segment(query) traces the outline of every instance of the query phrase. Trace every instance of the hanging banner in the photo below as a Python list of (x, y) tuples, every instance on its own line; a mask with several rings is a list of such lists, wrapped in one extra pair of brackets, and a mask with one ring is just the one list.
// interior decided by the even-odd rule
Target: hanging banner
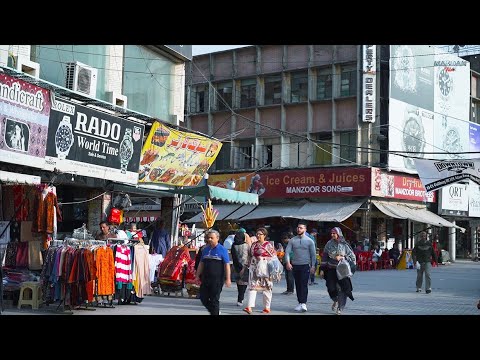
[(159, 122), (155, 122), (152, 127), (143, 147), (140, 163), (139, 177), (138, 182), (151, 183), (158, 183), (179, 186), (195, 186), (199, 184), (216, 158), (222, 146), (222, 142), (199, 135), (193, 133), (185, 132), (171, 128)]
[(363, 45), (363, 57), (362, 70), (363, 74), (362, 79), (362, 121), (374, 123), (376, 114), (376, 45)]
[(0, 74), (0, 157), (2, 161), (11, 163), (39, 168), (44, 168), (50, 112), (51, 106), (49, 91), (13, 77), (4, 74)]
[(49, 139), (45, 161), (45, 169), (51, 171), (55, 169), (63, 172), (103, 179), (112, 180), (136, 185), (138, 180), (138, 174), (140, 155), (144, 130), (144, 125), (128, 120), (110, 115), (101, 111), (63, 100), (57, 100), (53, 102), (50, 116)]
[(420, 159), (414, 159), (416, 169), (421, 180), (424, 186), (427, 191), (433, 191), (461, 180), (470, 179), (480, 185), (480, 158), (474, 159), (452, 160), (441, 160), (443, 161)]

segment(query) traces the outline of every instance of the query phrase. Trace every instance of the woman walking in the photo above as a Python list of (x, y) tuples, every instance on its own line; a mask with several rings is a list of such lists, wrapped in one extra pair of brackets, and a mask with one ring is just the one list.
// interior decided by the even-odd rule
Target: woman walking
[(237, 306), (242, 306), (249, 279), (248, 259), (249, 245), (246, 240), (247, 234), (242, 231), (237, 231), (235, 234), (233, 243), (231, 248), (231, 252), (233, 264), (233, 278), (236, 280), (238, 293), (237, 302)]
[(264, 308), (262, 312), (267, 314), (271, 311), (270, 309), (272, 297), (273, 282), (269, 275), (266, 263), (276, 256), (276, 252), (273, 246), (267, 239), (268, 231), (262, 227), (256, 230), (256, 236), (258, 240), (251, 245), (248, 258), (249, 277), (248, 286), (248, 306), (242, 310), (251, 315), (252, 309), (255, 305), (257, 291), (261, 291), (263, 294), (263, 302)]
[(332, 311), (335, 311), (337, 315), (341, 314), (346, 304), (347, 297), (354, 301), (352, 293), (353, 288), (350, 277), (346, 277), (341, 280), (338, 279), (337, 274), (336, 267), (339, 261), (345, 258), (348, 261), (354, 264), (356, 263), (356, 259), (355, 255), (343, 236), (342, 230), (338, 227), (334, 227), (331, 231), (331, 238), (324, 247), (324, 254), (321, 266), (324, 273), (324, 277), (326, 281), (326, 286), (330, 297), (333, 301), (332, 307)]

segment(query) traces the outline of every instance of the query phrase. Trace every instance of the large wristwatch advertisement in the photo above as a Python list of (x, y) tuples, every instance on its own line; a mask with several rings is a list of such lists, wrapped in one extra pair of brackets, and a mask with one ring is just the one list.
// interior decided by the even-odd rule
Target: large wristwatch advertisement
[(74, 142), (74, 138), (73, 134), (72, 127), (70, 120), (70, 116), (64, 115), (62, 119), (58, 125), (57, 129), (55, 133), (55, 145), (57, 157), (60, 159), (65, 159), (68, 155), (71, 148)]
[(132, 137), (131, 135), (132, 131), (130, 128), (126, 128), (124, 136), (122, 141), (120, 144), (120, 153), (121, 169), (121, 173), (125, 175), (128, 165), (128, 164), (131, 159), (133, 155), (133, 144)]
[(49, 122), (49, 138), (54, 140), (47, 143), (46, 160), (45, 170), (52, 170), (56, 169), (63, 172), (104, 179), (120, 181), (126, 183), (137, 184), (144, 129), (144, 125), (133, 121), (121, 118), (90, 108), (63, 100), (56, 100), (52, 105)]

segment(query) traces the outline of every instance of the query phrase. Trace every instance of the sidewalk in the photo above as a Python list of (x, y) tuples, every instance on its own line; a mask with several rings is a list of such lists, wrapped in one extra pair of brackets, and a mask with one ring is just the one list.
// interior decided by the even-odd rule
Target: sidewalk
[[(347, 315), (480, 315), (480, 311), (475, 307), (480, 298), (480, 263), (467, 260), (459, 260), (454, 263), (432, 268), (432, 294), (415, 293), (416, 270), (384, 270), (356, 272), (352, 279), (355, 301), (347, 300), (347, 304), (342, 316)], [(274, 285), (271, 309), (271, 314), (261, 314), (262, 307), (262, 296), (258, 293), (256, 306), (252, 315), (248, 315), (242, 311), (242, 307), (237, 306), (237, 290), (235, 282), (230, 288), (223, 287), (220, 302), (222, 315), (258, 316), (295, 315), (299, 316), (318, 315), (334, 315), (330, 308), (332, 303), (327, 293), (324, 280), (317, 277), (317, 285), (308, 286), (309, 293), (307, 306), (309, 311), (300, 314), (292, 310), (297, 304), (296, 295), (282, 295), (286, 288), (285, 279)], [(209, 315), (198, 299), (152, 295), (146, 297), (139, 305), (118, 305), (114, 302), (115, 308), (98, 308), (94, 311), (74, 310), (73, 315), (200, 315)], [(1, 315), (38, 314), (55, 314), (56, 303), (38, 310), (22, 309), (6, 309)]]

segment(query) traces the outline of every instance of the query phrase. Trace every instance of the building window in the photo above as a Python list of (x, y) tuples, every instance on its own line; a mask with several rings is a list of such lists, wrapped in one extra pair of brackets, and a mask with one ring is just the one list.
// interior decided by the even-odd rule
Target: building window
[(241, 80), (241, 87), (240, 91), (241, 95), (240, 106), (242, 108), (248, 107), (252, 107), (256, 106), (256, 79), (243, 79), (245, 80)]
[(273, 157), (273, 145), (266, 145), (264, 146), (263, 159), (264, 157), (263, 167), (272, 167)]
[(340, 134), (340, 163), (345, 163), (356, 162), (357, 146), (357, 132), (345, 132)]
[(291, 97), (290, 99), (291, 103), (304, 102), (308, 100), (308, 72), (297, 72), (291, 74)]
[(341, 96), (351, 96), (356, 95), (357, 85), (357, 72), (355, 71), (346, 71), (341, 73), (340, 95)]
[(332, 75), (330, 74), (327, 75), (321, 74), (317, 76), (317, 98), (318, 100), (331, 99), (332, 95)]
[[(170, 119), (171, 111), (175, 92), (173, 87), (175, 76), (175, 63), (169, 59), (159, 54), (144, 47), (135, 45), (124, 45), (124, 54), (123, 87), (122, 93), (128, 98), (128, 108), (148, 115), (160, 119)], [(96, 83), (100, 83), (99, 77)], [(105, 68), (109, 68), (108, 64)]]
[(472, 109), (470, 119), (471, 122), (476, 123), (480, 123), (480, 101), (472, 99)]
[(191, 104), (190, 111), (193, 113), (201, 113), (205, 112), (207, 103), (206, 100), (208, 99), (207, 94), (208, 94), (206, 85), (198, 85), (200, 86), (192, 87), (191, 100)]
[(230, 162), (231, 143), (227, 142), (226, 143), (222, 143), (222, 147), (218, 155), (213, 164), (215, 170), (225, 170), (232, 169)]
[(251, 145), (247, 145), (238, 147), (237, 156), (237, 168), (242, 169), (246, 169), (255, 168), (255, 159), (253, 153), (254, 155), (254, 146), (253, 144)]
[(314, 148), (313, 152), (314, 156), (314, 160), (313, 165), (332, 165), (332, 136), (330, 132), (328, 133), (318, 134), (315, 139), (320, 141), (314, 143)]
[(282, 84), (282, 80), (281, 75), (277, 75), (273, 76), (269, 76), (265, 77), (265, 99), (264, 104), (267, 105), (276, 104), (280, 104), (281, 102)]
[(217, 84), (217, 110), (227, 110), (231, 108), (232, 106), (232, 91), (233, 87), (231, 82), (226, 82), (222, 83)]

